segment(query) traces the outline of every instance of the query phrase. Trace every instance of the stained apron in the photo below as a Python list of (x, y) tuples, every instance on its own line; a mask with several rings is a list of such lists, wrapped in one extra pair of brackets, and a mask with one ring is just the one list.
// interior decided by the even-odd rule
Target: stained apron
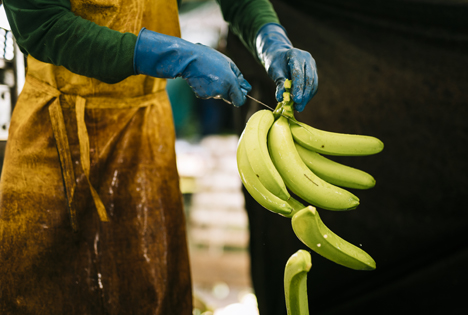
[[(29, 56), (26, 82), (12, 116), (0, 186), (0, 315), (16, 314), (81, 314), (192, 314), (191, 284), (184, 216), (174, 149), (175, 135), (170, 104), (165, 89), (165, 80), (140, 75), (130, 77), (116, 84), (106, 84), (97, 80), (72, 73), (64, 68), (41, 62)], [(79, 16), (115, 30), (137, 34), (142, 27), (169, 35), (180, 36), (176, 1), (152, 0), (71, 0), (72, 11)]]

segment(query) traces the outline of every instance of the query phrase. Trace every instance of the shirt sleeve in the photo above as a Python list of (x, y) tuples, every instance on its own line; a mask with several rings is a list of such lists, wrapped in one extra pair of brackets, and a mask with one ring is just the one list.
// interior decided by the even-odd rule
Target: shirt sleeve
[(225, 21), (229, 23), (231, 30), (236, 34), (251, 53), (257, 58), (255, 43), (256, 35), (262, 26), (268, 23), (275, 23), (280, 24), (278, 17), (271, 3), (267, 0), (217, 0), (220, 6)]
[(4, 0), (5, 11), (13, 33), (18, 44), (22, 51), (41, 61), (64, 67), (75, 73), (98, 79), (107, 83), (116, 83), (133, 74), (133, 57), (137, 36), (131, 33), (122, 33), (94, 23), (75, 15), (71, 10), (70, 0)]

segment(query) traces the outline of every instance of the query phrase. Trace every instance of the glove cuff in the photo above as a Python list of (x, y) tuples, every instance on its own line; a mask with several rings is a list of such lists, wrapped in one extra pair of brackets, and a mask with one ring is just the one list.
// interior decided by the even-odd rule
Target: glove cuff
[(161, 78), (174, 78), (181, 75), (192, 58), (187, 58), (187, 52), (191, 51), (190, 47), (192, 44), (180, 38), (159, 33), (142, 28), (139, 33), (135, 47), (133, 63), (135, 74), (143, 74)]
[(285, 28), (281, 25), (277, 23), (267, 23), (262, 26), (261, 26), (256, 35), (255, 38), (258, 38), (259, 35), (271, 32), (283, 32), (287, 39), (287, 32)]
[(146, 29), (144, 26), (140, 31), (138, 35), (134, 50), (133, 65), (134, 74), (140, 74), (137, 69), (137, 60), (139, 56), (138, 51), (141, 49), (140, 46), (141, 35)]
[(282, 25), (275, 23), (267, 23), (260, 28), (256, 36), (255, 44), (257, 56), (260, 61), (265, 65), (265, 60), (268, 60), (267, 55), (272, 51), (284, 48), (288, 49), (293, 48), (292, 44), (289, 39), (286, 31)]

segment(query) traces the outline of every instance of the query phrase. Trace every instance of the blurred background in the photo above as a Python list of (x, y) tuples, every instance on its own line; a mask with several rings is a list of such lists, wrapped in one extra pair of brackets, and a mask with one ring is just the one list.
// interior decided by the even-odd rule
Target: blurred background
[[(244, 197), (241, 189), (242, 185), (237, 171), (236, 154), (238, 138), (235, 128), (235, 107), (220, 100), (211, 99), (205, 100), (197, 99), (185, 80), (179, 79), (168, 80), (167, 89), (172, 106), (177, 137), (176, 148), (178, 168), (181, 179), (181, 187), (184, 197), (188, 226), (188, 236), (194, 291), (196, 299), (194, 314), (207, 314), (223, 315), (234, 314), (257, 315), (258, 311), (256, 299), (252, 287), (250, 273), (248, 217), (244, 205)], [(228, 26), (224, 20), (218, 4), (214, 1), (183, 1), (179, 10), (180, 23), (182, 38), (195, 43), (200, 43), (226, 53)], [(197, 305), (198, 301), (207, 305)]]

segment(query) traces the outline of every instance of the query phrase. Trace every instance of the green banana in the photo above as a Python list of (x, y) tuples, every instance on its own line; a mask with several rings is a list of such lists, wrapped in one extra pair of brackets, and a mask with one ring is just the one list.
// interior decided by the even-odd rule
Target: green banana
[(336, 263), (355, 270), (373, 270), (377, 267), (373, 258), (363, 250), (355, 246), (344, 240), (330, 230), (325, 225), (320, 218), (318, 212), (314, 207), (308, 206), (294, 215), (291, 221), (294, 232), (299, 239), (306, 245), (317, 253), (330, 260)]
[(260, 110), (251, 116), (245, 128), (243, 138), (245, 148), (248, 154), (250, 165), (260, 181), (267, 189), (275, 195), (284, 200), (288, 200), (290, 196), (280, 175), (273, 164), (269, 155), (267, 144), (267, 135), (270, 128), (274, 121), (274, 118), (272, 112), (268, 110)]
[(260, 205), (273, 212), (283, 215), (290, 215), (293, 209), (287, 202), (279, 198), (266, 189), (260, 181), (250, 165), (244, 141), (244, 132), (239, 141), (237, 152), (237, 159), (238, 169), (241, 180), (249, 193)]
[(368, 189), (375, 186), (375, 179), (369, 174), (363, 171), (333, 161), (313, 151), (307, 149), (296, 143), (295, 142), (296, 149), (303, 161), (311, 171), (324, 180), (329, 183), (343, 187), (358, 189)]
[(382, 151), (384, 147), (384, 143), (375, 137), (359, 135), (337, 133), (325, 131), (314, 128), (304, 123), (295, 120), (295, 123), (291, 124), (291, 132), (296, 142), (307, 149), (328, 155), (347, 156), (360, 156), (376, 154)]
[(305, 250), (299, 250), (289, 258), (286, 264), (284, 275), (284, 287), (287, 312), (288, 315), (309, 315), (307, 292), (307, 274), (311, 268), (312, 265), (311, 260), (311, 256), (309, 252)]
[(270, 129), (268, 137), (268, 143), (270, 155), (274, 164), (285, 182), (286, 186), (297, 195), (309, 203), (318, 207), (330, 210), (348, 210), (356, 208), (359, 204), (359, 199), (351, 193), (341, 188), (332, 185), (319, 178), (306, 166), (297, 152), (291, 133), (288, 121), (285, 117), (280, 117), (273, 125)]

